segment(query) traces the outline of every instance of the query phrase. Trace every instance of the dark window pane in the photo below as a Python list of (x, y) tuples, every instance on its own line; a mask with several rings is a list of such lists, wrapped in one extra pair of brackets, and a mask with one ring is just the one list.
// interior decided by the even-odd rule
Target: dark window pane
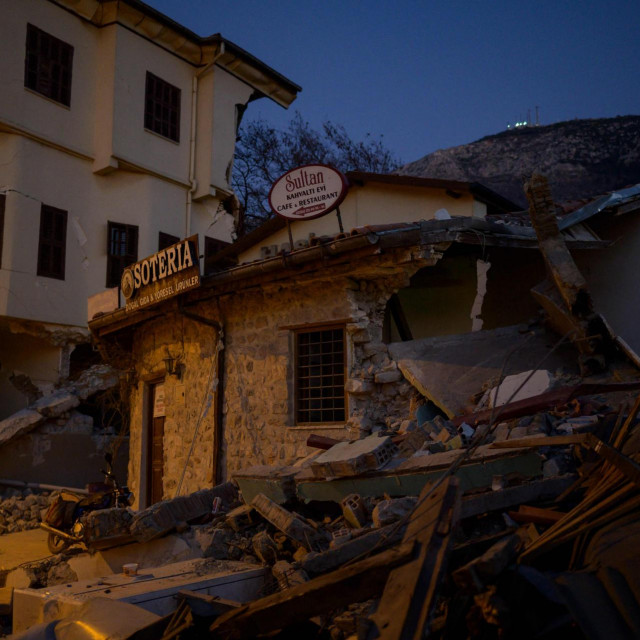
[(27, 28), (25, 63), (25, 86), (57, 102), (70, 106), (71, 84), (73, 55), (74, 47), (28, 23)]
[(137, 261), (138, 235), (138, 227), (134, 225), (129, 225), (120, 223), (108, 222), (108, 229), (107, 262), (107, 276), (106, 287), (113, 287), (119, 286), (122, 273), (124, 268)]
[(147, 71), (146, 78), (144, 124), (145, 128), (177, 142), (179, 141), (180, 98), (181, 90)]
[(67, 212), (53, 207), (42, 204), (41, 208), (37, 272), (39, 276), (61, 279), (65, 278), (66, 229), (67, 219)]

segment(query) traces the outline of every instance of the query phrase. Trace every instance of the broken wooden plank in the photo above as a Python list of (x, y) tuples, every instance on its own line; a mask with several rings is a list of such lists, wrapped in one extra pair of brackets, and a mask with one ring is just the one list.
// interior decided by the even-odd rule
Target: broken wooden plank
[(505, 488), (498, 491), (489, 491), (463, 497), (461, 507), (461, 519), (495, 511), (502, 511), (523, 503), (554, 499), (560, 495), (575, 483), (576, 477), (575, 473), (562, 476), (554, 477)]
[(492, 418), (504, 421), (528, 415), (567, 404), (571, 400), (579, 396), (635, 390), (640, 389), (640, 381), (616, 383), (605, 384), (586, 383), (573, 386), (561, 387), (529, 398), (506, 404), (496, 409), (487, 409), (472, 413), (454, 417), (450, 420), (456, 427), (465, 422), (470, 425), (485, 424)]
[(550, 525), (554, 524), (563, 518), (567, 514), (562, 512), (526, 505), (521, 505), (517, 511), (509, 511), (508, 514), (515, 522), (522, 524), (531, 523), (545, 525)]
[(241, 640), (280, 629), (330, 611), (348, 603), (362, 601), (378, 596), (382, 591), (390, 572), (399, 564), (405, 562), (412, 557), (413, 549), (408, 547), (397, 550), (392, 549), (288, 589), (252, 602), (220, 616), (210, 627), (211, 637), (229, 640)]
[(389, 577), (376, 612), (369, 617), (375, 626), (378, 636), (382, 640), (413, 638), (417, 640), (428, 634), (430, 618), (441, 579), (444, 574), (452, 540), (451, 532), (457, 523), (459, 514), (459, 493), (457, 479), (450, 477), (438, 488), (425, 487), (412, 514), (403, 541), (403, 545), (415, 545), (415, 559), (393, 570)]

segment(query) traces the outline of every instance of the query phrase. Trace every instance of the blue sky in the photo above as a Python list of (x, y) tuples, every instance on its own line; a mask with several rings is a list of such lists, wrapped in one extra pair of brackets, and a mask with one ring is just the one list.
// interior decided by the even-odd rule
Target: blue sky
[(263, 118), (278, 127), (284, 127), (296, 109), (316, 128), (326, 119), (343, 124), (353, 138), (382, 134), (386, 145), (407, 163), (435, 150), (462, 144), (496, 133), (538, 109), (542, 125), (569, 119), (640, 114), (640, 2), (617, 0), (595, 2), (588, 0), (473, 1), (447, 0), (343, 1), (288, 0), (146, 0), (149, 4), (202, 36), (219, 32), (304, 88), (288, 112), (265, 99), (251, 104), (245, 118)]

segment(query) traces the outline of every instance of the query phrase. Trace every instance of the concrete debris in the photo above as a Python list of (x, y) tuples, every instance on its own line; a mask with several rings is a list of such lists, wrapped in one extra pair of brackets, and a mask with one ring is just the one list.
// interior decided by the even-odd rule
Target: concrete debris
[(380, 437), (375, 434), (360, 440), (345, 442), (340, 442), (318, 457), (311, 463), (310, 467), (315, 477), (354, 476), (371, 469), (379, 469), (389, 462), (397, 450), (390, 437)]
[(95, 365), (82, 372), (77, 380), (68, 384), (61, 388), (39, 398), (28, 407), (0, 421), (0, 446), (9, 441), (21, 435), (28, 433), (48, 420), (65, 415), (72, 409), (78, 406), (80, 402), (101, 391), (105, 391), (118, 385), (119, 379), (117, 372), (111, 367), (107, 365)]
[(55, 496), (47, 492), (36, 494), (29, 488), (22, 491), (15, 489), (7, 489), (0, 497), (0, 535), (9, 533), (38, 528), (42, 511), (46, 510)]
[(372, 513), (373, 525), (378, 528), (388, 525), (403, 519), (415, 508), (417, 498), (412, 496), (402, 498), (383, 500), (376, 505)]
[(534, 371), (530, 370), (514, 375), (506, 376), (499, 386), (491, 390), (489, 394), (489, 407), (499, 407), (507, 403), (525, 399), (539, 395), (551, 389), (555, 381), (554, 375), (550, 372), (546, 370), (540, 370)]

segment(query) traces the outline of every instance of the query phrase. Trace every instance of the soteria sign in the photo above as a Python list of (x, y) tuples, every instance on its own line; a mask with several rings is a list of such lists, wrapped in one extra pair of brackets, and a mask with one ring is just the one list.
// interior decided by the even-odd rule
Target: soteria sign
[(152, 305), (196, 287), (200, 285), (200, 274), (198, 252), (198, 236), (192, 236), (127, 267), (123, 272), (121, 280), (121, 290), (126, 300), (126, 308), (128, 312)]
[(344, 175), (328, 165), (316, 164), (298, 167), (289, 171), (274, 182), (269, 194), (269, 203), (273, 212), (282, 217), (291, 220), (307, 220), (320, 217), (336, 209), (345, 198), (348, 188), (348, 183)]

